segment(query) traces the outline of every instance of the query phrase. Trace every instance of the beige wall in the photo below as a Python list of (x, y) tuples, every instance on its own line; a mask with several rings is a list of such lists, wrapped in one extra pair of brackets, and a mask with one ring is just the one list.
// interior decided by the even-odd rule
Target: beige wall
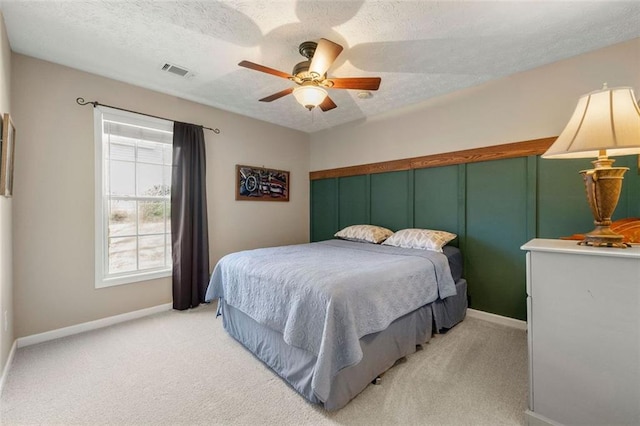
[[(0, 375), (2, 374), (14, 340), (13, 303), (12, 246), (12, 199), (0, 196), (0, 337)], [(11, 53), (4, 23), (4, 19), (0, 12), (0, 114), (11, 113), (10, 104), (10, 87)], [(5, 324), (5, 311), (7, 320)]]
[[(170, 302), (171, 298), (170, 278), (100, 289), (94, 289), (94, 186), (93, 112), (91, 107), (76, 105), (77, 97), (178, 120), (221, 128), (219, 136), (205, 130), (207, 145), (207, 189), (212, 267), (223, 254), (246, 248), (309, 242), (309, 148), (306, 134), (129, 85), (14, 53), (12, 60), (13, 108), (18, 137), (15, 172), (14, 225), (15, 335), (20, 337)], [(235, 163), (290, 170), (292, 183), (289, 203), (235, 201), (234, 181)]]
[(634, 87), (636, 96), (640, 96), (640, 37), (633, 40), (464, 90), (363, 122), (347, 125), (311, 134), (311, 171), (447, 152), (559, 135), (572, 114), (578, 99), (581, 95), (601, 88), (603, 82), (609, 82), (609, 87), (628, 86)]

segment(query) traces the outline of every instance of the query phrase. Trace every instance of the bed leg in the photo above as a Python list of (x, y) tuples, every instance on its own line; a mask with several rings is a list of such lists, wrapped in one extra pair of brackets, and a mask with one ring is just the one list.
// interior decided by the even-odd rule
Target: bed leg
[(381, 384), (381, 380), (382, 380), (381, 376), (377, 376), (374, 380), (372, 380), (371, 384), (376, 385), (377, 385)]

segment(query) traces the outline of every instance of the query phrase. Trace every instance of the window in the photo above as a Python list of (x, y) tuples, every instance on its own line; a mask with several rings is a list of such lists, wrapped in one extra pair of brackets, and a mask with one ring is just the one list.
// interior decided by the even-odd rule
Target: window
[(171, 246), (170, 201), (173, 126), (172, 122), (98, 106), (94, 111), (95, 126), (96, 186), (96, 288), (152, 279), (171, 275)]

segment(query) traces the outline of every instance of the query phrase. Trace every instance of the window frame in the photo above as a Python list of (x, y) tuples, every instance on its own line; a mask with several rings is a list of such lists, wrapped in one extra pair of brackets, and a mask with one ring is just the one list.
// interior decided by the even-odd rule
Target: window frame
[(173, 133), (173, 122), (166, 120), (155, 118), (102, 106), (96, 106), (94, 110), (95, 182), (95, 289), (152, 280), (172, 276), (172, 267), (142, 271), (134, 271), (117, 274), (108, 274), (109, 261), (108, 254), (108, 233), (109, 229), (108, 198), (106, 191), (106, 169), (105, 165), (106, 159), (104, 154), (105, 142), (103, 138), (103, 133), (105, 117), (124, 123)]

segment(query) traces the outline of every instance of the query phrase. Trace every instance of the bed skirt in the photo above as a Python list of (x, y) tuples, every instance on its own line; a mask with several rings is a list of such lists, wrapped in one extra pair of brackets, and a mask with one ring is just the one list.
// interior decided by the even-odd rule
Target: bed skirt
[(467, 290), (467, 283), (465, 279), (461, 278), (455, 283), (457, 294), (449, 297), (443, 300), (439, 299), (432, 303), (434, 322), (434, 331), (438, 333), (444, 333), (465, 318), (468, 305)]
[(341, 408), (357, 395), (380, 374), (392, 367), (398, 359), (415, 352), (416, 346), (428, 342), (434, 331), (433, 324), (437, 324), (443, 329), (451, 327), (464, 318), (466, 307), (466, 281), (462, 279), (455, 283), (458, 291), (457, 299), (438, 301), (420, 308), (394, 321), (385, 330), (367, 335), (360, 339), (363, 357), (359, 363), (340, 370), (331, 382), (331, 389), (327, 401), (322, 401), (316, 396), (311, 386), (313, 373), (317, 358), (311, 353), (303, 349), (291, 346), (284, 341), (282, 334), (258, 323), (239, 310), (220, 300), (224, 328), (231, 336), (242, 344), (310, 402), (323, 405), (325, 409), (333, 411)]

